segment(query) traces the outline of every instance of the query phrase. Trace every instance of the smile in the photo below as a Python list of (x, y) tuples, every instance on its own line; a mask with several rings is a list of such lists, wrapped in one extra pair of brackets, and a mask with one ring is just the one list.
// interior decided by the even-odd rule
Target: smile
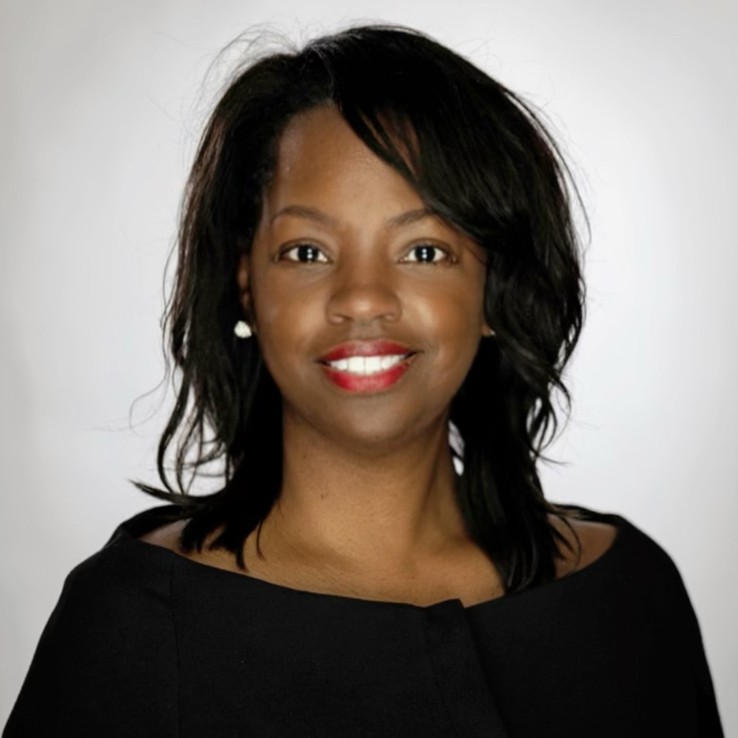
[(343, 390), (355, 393), (372, 393), (386, 390), (400, 380), (411, 366), (416, 355), (409, 347), (388, 340), (373, 340), (346, 343), (336, 347), (320, 359), (319, 363), (329, 381)]
[(396, 355), (374, 356), (353, 356), (328, 362), (327, 365), (339, 372), (346, 372), (354, 375), (363, 376), (371, 376), (386, 371), (395, 366), (408, 357), (406, 354), (394, 354)]

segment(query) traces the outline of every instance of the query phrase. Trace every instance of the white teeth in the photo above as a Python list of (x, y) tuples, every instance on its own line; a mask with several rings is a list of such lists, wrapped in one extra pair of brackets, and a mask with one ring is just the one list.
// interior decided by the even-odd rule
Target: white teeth
[(387, 370), (404, 359), (406, 355), (387, 355), (385, 356), (354, 356), (344, 359), (328, 362), (329, 365), (336, 370), (364, 376), (378, 373)]
[(363, 374), (367, 373), (365, 367), (365, 357), (349, 357), (347, 360), (347, 368), (348, 372), (353, 373), (358, 373)]

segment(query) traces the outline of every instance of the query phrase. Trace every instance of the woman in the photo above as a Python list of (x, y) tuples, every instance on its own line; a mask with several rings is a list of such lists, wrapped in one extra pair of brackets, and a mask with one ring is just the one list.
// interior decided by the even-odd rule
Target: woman
[[(178, 400), (160, 443), (158, 462), (165, 490), (139, 485), (169, 503), (123, 522), (105, 548), (72, 572), (41, 641), (5, 735), (308, 736), (718, 736), (722, 733), (696, 619), (678, 574), (666, 554), (624, 519), (546, 502), (535, 466), (557, 425), (551, 392), (567, 393), (560, 376), (581, 332), (583, 288), (565, 168), (546, 130), (520, 99), (464, 60), (421, 34), (397, 28), (363, 27), (313, 41), (300, 51), (263, 57), (233, 79), (210, 119), (192, 171), (183, 213), (178, 271), (167, 315), (170, 345), (180, 378)], [(210, 496), (187, 495), (193, 476), (215, 462), (223, 465), (224, 487)], [(165, 464), (172, 450), (175, 460), (173, 481)]]

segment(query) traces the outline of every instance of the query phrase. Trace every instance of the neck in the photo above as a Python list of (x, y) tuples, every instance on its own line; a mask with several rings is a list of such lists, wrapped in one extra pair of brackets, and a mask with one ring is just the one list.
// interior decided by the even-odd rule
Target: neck
[(456, 501), (455, 478), (445, 422), (439, 422), (435, 428), (399, 448), (370, 455), (335, 443), (335, 439), (325, 439), (309, 428), (296, 429), (285, 423), (283, 485), (279, 499), (263, 526), (264, 542), (300, 558), (329, 559), (348, 566), (385, 568), (411, 562), (469, 539)]

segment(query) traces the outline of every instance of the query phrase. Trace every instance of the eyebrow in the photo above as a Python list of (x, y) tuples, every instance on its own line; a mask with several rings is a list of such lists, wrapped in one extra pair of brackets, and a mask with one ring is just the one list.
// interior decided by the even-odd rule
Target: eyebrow
[(279, 211), (271, 218), (270, 223), (274, 223), (278, 218), (286, 215), (290, 215), (329, 225), (336, 225), (337, 221), (335, 219), (319, 210), (311, 207), (296, 205), (291, 205), (285, 207)]
[[(322, 211), (318, 209), (306, 206), (294, 205), (289, 205), (280, 210), (271, 218), (270, 223), (274, 223), (277, 218), (287, 215), (291, 215), (334, 227), (338, 225), (338, 221)], [(412, 224), (429, 217), (437, 217), (437, 215), (431, 208), (424, 207), (407, 211), (389, 219), (388, 223), (390, 227), (396, 228)]]
[(434, 218), (438, 215), (431, 209), (427, 207), (422, 208), (411, 210), (391, 218), (389, 222), (392, 227), (399, 227), (412, 224), (429, 217)]

